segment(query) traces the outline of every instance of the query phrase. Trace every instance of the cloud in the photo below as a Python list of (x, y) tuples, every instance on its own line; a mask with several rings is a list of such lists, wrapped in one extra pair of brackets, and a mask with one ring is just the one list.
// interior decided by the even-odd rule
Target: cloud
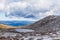
[[(3, 10), (4, 10), (6, 18), (7, 17), (14, 17), (21, 18), (21, 17), (25, 18), (36, 19), (40, 19), (46, 16), (51, 15), (59, 15), (60, 13), (60, 0), (4, 0), (6, 1), (2, 0), (3, 1), (0, 0), (1, 1), (0, 6), (0, 11)], [(56, 2), (57, 2), (57, 3), (56, 4)]]
[[(20, 11), (24, 11), (27, 6), (27, 3), (25, 2), (12, 2), (11, 4), (10, 2), (8, 6), (7, 4), (6, 11), (9, 12), (6, 14), (12, 13), (10, 12)], [(13, 12), (12, 14), (14, 14)], [(9, 11), (7, 11), (7, 10), (8, 10)]]
[(0, 0), (0, 10), (4, 10), (5, 6), (5, 0)]
[(1, 20), (4, 21), (17, 21), (15, 20), (20, 21), (38, 21), (31, 18), (27, 18), (19, 17), (21, 18), (12, 17), (14, 18), (3, 17), (4, 18), (0, 18), (0, 22)]
[[(30, 2), (26, 0), (26, 1), (14, 2), (10, 3), (9, 6), (10, 9), (8, 9), (11, 13), (11, 11), (15, 12), (15, 10), (18, 11), (16, 10), (22, 11), (19, 13), (23, 12), (23, 16), (25, 13), (26, 15), (33, 14), (31, 15), (36, 14), (41, 12), (42, 13), (48, 11), (50, 11), (53, 7), (53, 2), (52, 2), (49, 0), (38, 0), (33, 2), (32, 0)], [(14, 14), (13, 12), (12, 14)], [(16, 12), (15, 14), (17, 14)]]
[(0, 3), (0, 10), (3, 10), (4, 8), (4, 4)]

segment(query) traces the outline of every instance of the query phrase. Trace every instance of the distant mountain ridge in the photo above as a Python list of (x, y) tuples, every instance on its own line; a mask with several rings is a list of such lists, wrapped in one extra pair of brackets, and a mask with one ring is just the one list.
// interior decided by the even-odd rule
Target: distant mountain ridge
[(0, 24), (3, 24), (11, 26), (24, 26), (29, 25), (33, 23), (33, 21), (0, 21)]
[(22, 28), (28, 29), (32, 29), (38, 32), (49, 32), (47, 31), (51, 32), (49, 31), (55, 31), (60, 30), (60, 16), (51, 15), (49, 16), (48, 16), (38, 21), (33, 24), (26, 27), (24, 27)]

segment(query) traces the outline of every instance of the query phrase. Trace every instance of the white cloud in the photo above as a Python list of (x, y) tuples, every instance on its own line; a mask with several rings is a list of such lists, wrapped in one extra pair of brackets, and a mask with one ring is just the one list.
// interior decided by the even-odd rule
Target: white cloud
[[(20, 1), (20, 2), (13, 2), (9, 4), (9, 7), (10, 9), (8, 9), (10, 11), (11, 10), (11, 7), (13, 9), (14, 7), (16, 10), (20, 8), (20, 11), (23, 11), (24, 13), (23, 14), (25, 13), (27, 16), (27, 15), (32, 13), (32, 14), (35, 14), (35, 11), (39, 13), (39, 12), (44, 12), (45, 11), (51, 10), (52, 8), (51, 6), (53, 6), (53, 1), (50, 1), (50, 0), (38, 0), (36, 1), (36, 0), (35, 1), (34, 0), (32, 1), (32, 0), (30, 2), (26, 0), (26, 1), (22, 1), (22, 2)], [(26, 12), (27, 12), (28, 14), (26, 14)], [(26, 11), (26, 10), (28, 10)], [(34, 2), (33, 1), (34, 1)], [(8, 7), (7, 7), (8, 8)], [(27, 7), (28, 7), (28, 8)], [(27, 9), (26, 8), (27, 8)], [(13, 10), (12, 10), (13, 11)]]
[(5, 1), (7, 0), (0, 0), (0, 10), (4, 10), (5, 8)]
[[(0, 10), (3, 10), (8, 13), (6, 13), (7, 16), (11, 15), (9, 16), (13, 15), (12, 16), (19, 18), (20, 17), (26, 18), (24, 17), (26, 16), (32, 15), (39, 19), (49, 15), (57, 15), (58, 14), (59, 16), (60, 12), (60, 0), (21, 0), (16, 2), (16, 0), (15, 1), (13, 0), (8, 1), (6, 0), (1, 0), (3, 1), (0, 0), (1, 1), (0, 6)], [(33, 19), (32, 16), (31, 19)], [(56, 2), (57, 2), (57, 3), (56, 4)], [(7, 3), (8, 3), (8, 4), (7, 5)], [(17, 12), (17, 13), (16, 14), (16, 12)], [(18, 16), (19, 17), (17, 17), (17, 16)]]
[(0, 10), (4, 10), (5, 5), (1, 3), (0, 4)]
[(9, 6), (8, 4), (5, 10), (9, 13), (6, 14), (8, 14), (12, 11), (17, 10), (15, 11), (20, 10), (24, 11), (28, 4), (26, 2), (22, 2), (18, 1), (20, 2), (15, 2), (9, 3)]
[(9, 21), (7, 20), (12, 21), (17, 21), (15, 20), (20, 21), (37, 21), (37, 20), (30, 18), (20, 18), (22, 17), (18, 18), (14, 17), (13, 18), (3, 17), (5, 18), (0, 18), (0, 20), (5, 21)]
[(49, 7), (53, 5), (52, 2), (53, 1), (47, 0), (39, 0), (33, 4), (33, 8), (34, 7), (37, 9), (48, 9), (48, 10), (52, 7)]
[(11, 3), (7, 6), (13, 7), (11, 8), (16, 7), (17, 9), (17, 7), (21, 8), (19, 7), (24, 8), (26, 8), (27, 4), (26, 2), (13, 2)]

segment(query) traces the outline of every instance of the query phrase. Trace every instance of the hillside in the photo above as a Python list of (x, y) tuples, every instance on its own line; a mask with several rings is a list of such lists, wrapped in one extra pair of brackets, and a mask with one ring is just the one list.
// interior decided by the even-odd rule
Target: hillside
[(47, 32), (60, 30), (60, 16), (57, 16), (52, 15), (48, 16), (38, 21), (33, 24), (26, 27), (21, 27), (27, 29), (32, 29), (38, 32)]
[(2, 24), (0, 24), (0, 28), (10, 29), (11, 28), (16, 28), (18, 27), (9, 26)]

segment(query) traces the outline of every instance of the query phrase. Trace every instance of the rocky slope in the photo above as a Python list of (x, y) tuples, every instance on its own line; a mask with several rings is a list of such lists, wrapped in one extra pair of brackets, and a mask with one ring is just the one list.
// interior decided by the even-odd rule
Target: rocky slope
[(22, 28), (32, 29), (38, 32), (50, 32), (60, 30), (60, 16), (57, 16), (51, 15), (49, 16), (48, 16), (38, 21), (33, 24), (26, 27), (24, 27)]

